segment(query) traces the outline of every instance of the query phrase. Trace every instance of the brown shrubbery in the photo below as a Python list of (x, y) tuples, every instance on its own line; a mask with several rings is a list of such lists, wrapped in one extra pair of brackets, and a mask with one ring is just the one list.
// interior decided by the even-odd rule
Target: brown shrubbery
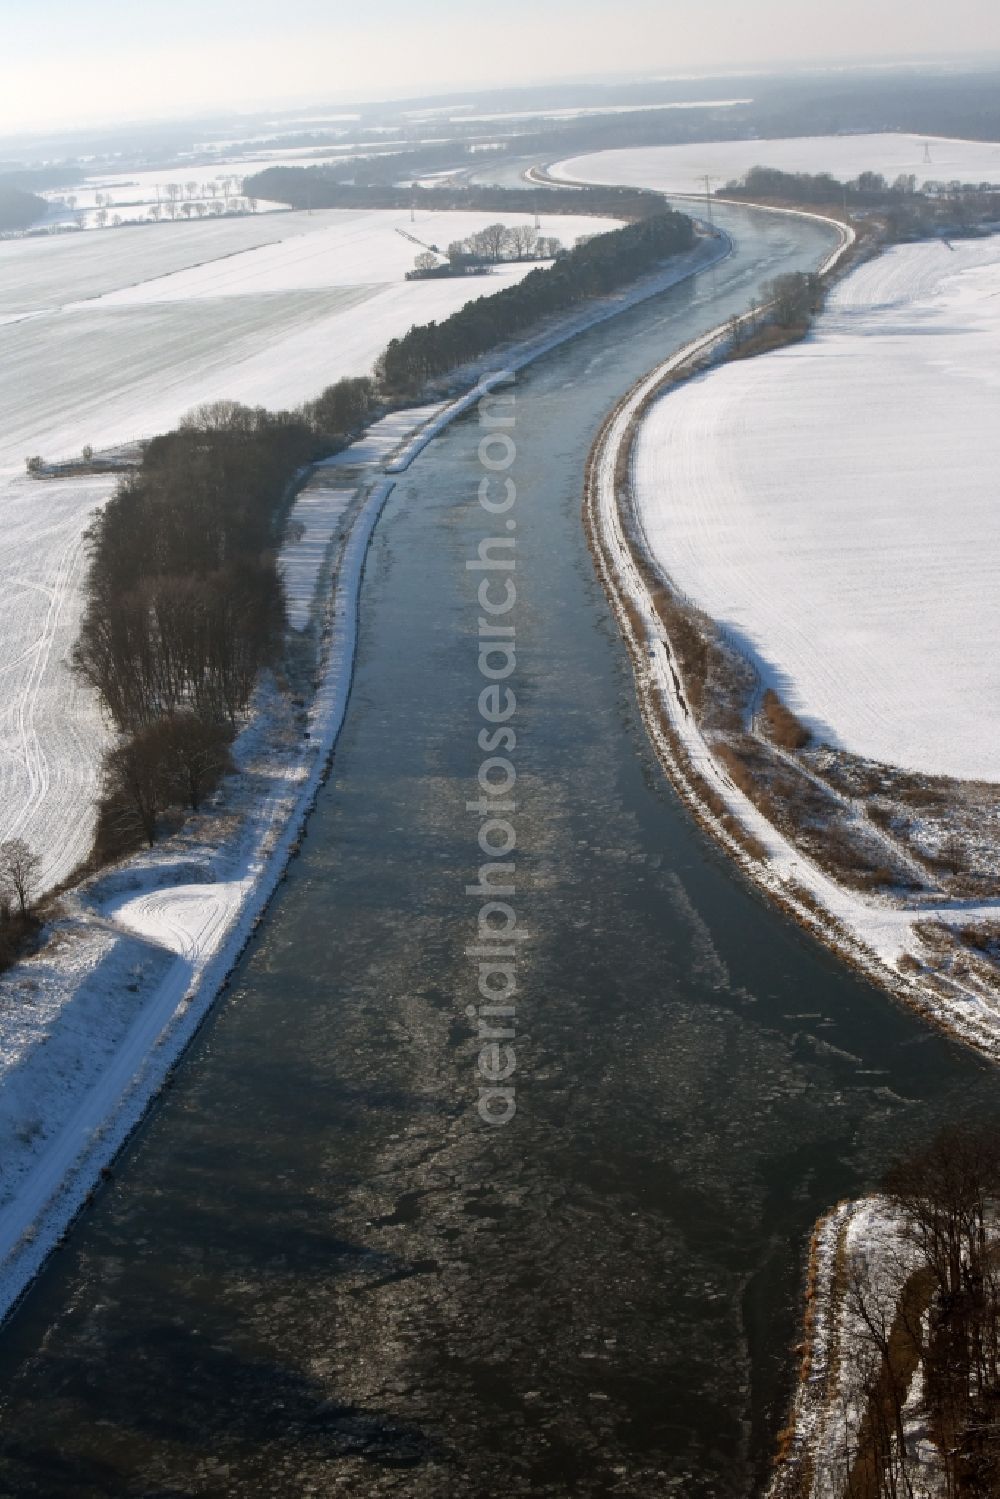
[(759, 786), (746, 762), (728, 742), (718, 740), (713, 746), (713, 753), (725, 768), (734, 785), (752, 800), (756, 800), (759, 794)]
[(803, 748), (810, 742), (811, 733), (770, 687), (763, 695), (762, 707), (769, 736), (775, 744), (784, 749), (795, 750)]

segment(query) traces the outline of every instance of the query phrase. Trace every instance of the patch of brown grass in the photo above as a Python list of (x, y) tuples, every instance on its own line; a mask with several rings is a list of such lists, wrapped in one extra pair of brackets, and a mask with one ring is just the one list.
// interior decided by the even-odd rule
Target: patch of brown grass
[(762, 702), (762, 707), (768, 734), (771, 740), (781, 748), (788, 750), (798, 750), (808, 745), (811, 739), (811, 732), (783, 702), (771, 688), (765, 691)]

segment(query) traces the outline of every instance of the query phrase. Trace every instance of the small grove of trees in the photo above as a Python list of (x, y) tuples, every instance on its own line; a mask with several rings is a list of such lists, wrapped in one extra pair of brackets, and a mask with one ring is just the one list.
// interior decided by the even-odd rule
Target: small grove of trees
[(414, 270), (408, 274), (407, 279), (435, 279), (485, 270), (495, 264), (553, 259), (565, 252), (560, 241), (553, 237), (541, 236), (531, 224), (509, 227), (499, 222), (474, 233), (466, 239), (449, 243), (446, 260), (426, 250), (415, 257)]
[(103, 862), (144, 842), (154, 845), (161, 816), (173, 807), (186, 807), (196, 812), (231, 766), (229, 725), (191, 710), (169, 712), (130, 736), (123, 738), (105, 755), (97, 850), (98, 862)]
[(861, 1336), (854, 1363), (864, 1414), (843, 1455), (844, 1494), (896, 1499), (913, 1493), (912, 1459), (905, 1440), (904, 1411), (916, 1366), (922, 1365), (924, 1418), (939, 1453), (946, 1499), (986, 1499), (1000, 1490), (1000, 1134), (986, 1129), (952, 1129), (889, 1173), (884, 1190), (905, 1228), (897, 1251), (874, 1245), (866, 1260), (854, 1260), (847, 1283), (847, 1307)]
[(198, 409), (175, 430), (148, 443), (140, 468), (126, 476), (88, 531), (90, 558), (82, 623), (74, 657), (76, 670), (95, 687), (120, 737), (106, 758), (97, 852), (108, 858), (155, 836), (158, 816), (170, 805), (197, 806), (226, 768), (226, 748), (248, 703), (260, 671), (276, 659), (284, 624), (284, 597), (276, 559), (290, 480), (298, 468), (326, 450), (304, 417), (222, 402)]
[(511, 226), (498, 222), (474, 233), (464, 241), (452, 243), (449, 247), (449, 259), (464, 258), (495, 263), (506, 261), (512, 262), (553, 258), (563, 249), (558, 239), (542, 236), (532, 225), (522, 224)]
[(815, 273), (792, 272), (779, 276), (764, 284), (763, 295), (765, 303), (770, 305), (770, 316), (779, 327), (785, 329), (805, 329), (822, 306), (823, 296), (823, 285), (821, 277)]

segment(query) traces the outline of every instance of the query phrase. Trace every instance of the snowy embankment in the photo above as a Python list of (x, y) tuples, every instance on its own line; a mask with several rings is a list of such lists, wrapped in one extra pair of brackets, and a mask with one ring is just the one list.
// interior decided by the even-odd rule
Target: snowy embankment
[(560, 180), (645, 188), (668, 193), (704, 195), (708, 176), (713, 191), (742, 178), (755, 165), (793, 173), (827, 173), (842, 181), (854, 180), (865, 170), (883, 174), (890, 184), (900, 175), (915, 175), (919, 186), (929, 182), (1000, 183), (1000, 143), (889, 133), (690, 143), (684, 145), (610, 150), (568, 159), (551, 167), (549, 175)]
[(700, 821), (707, 826), (746, 872), (800, 923), (850, 959), (863, 972), (987, 1054), (1000, 1058), (1000, 1018), (993, 994), (973, 977), (955, 981), (951, 1000), (921, 978), (903, 978), (896, 965), (901, 956), (920, 949), (916, 925), (932, 918), (952, 927), (999, 916), (1000, 901), (976, 902), (945, 898), (916, 904), (865, 895), (839, 884), (765, 817), (712, 751), (685, 700), (671, 646), (627, 534), (619, 503), (618, 478), (631, 450), (637, 420), (675, 372), (722, 347), (728, 331), (722, 327), (677, 353), (642, 380), (609, 418), (594, 447), (588, 468), (586, 516), (599, 570), (632, 657), (638, 696), (649, 735), (667, 772)]
[(898, 246), (856, 270), (837, 286), (808, 340), (760, 358), (725, 364), (657, 401), (644, 417), (634, 451), (634, 493), (651, 554), (680, 590), (735, 635), (770, 685), (821, 740), (882, 763), (958, 778), (1000, 781), (1000, 592), (995, 585), (1000, 528), (996, 473), (1000, 472), (1000, 427), (996, 420), (1000, 342), (1000, 239)]
[[(883, 1360), (875, 1341), (895, 1325), (906, 1285), (921, 1261), (899, 1208), (883, 1196), (870, 1196), (840, 1204), (816, 1226), (811, 1245), (806, 1322), (800, 1373), (781, 1456), (767, 1492), (767, 1499), (846, 1499), (862, 1442), (870, 1388)], [(919, 1360), (910, 1374), (902, 1411), (906, 1491), (914, 1499), (944, 1499), (946, 1485), (940, 1451), (930, 1438), (922, 1405), (923, 1373)]]
[(307, 624), (320, 641), (319, 691), (307, 709), (265, 685), (258, 694), (253, 718), (235, 746), (236, 769), (207, 808), (157, 847), (86, 883), (69, 897), (43, 951), (0, 978), (0, 1316), (21, 1294), (153, 1098), (224, 984), (291, 857), (327, 767), (348, 704), (361, 578), (371, 534), (394, 480), (443, 427), (471, 408), (483, 392), (567, 338), (690, 276), (728, 252), (725, 243), (709, 239), (635, 286), (565, 318), (554, 319), (531, 340), (498, 353), (491, 371), (464, 371), (478, 385), (455, 399), (387, 416), (349, 449), (315, 468), (294, 509), (281, 563), (292, 585), (293, 626)]
[[(0, 566), (0, 837), (21, 836), (42, 856), (45, 889), (64, 880), (88, 851), (93, 831), (93, 800), (104, 737), (96, 702), (73, 675), (68, 661), (82, 609), (83, 535), (90, 514), (114, 490), (114, 478), (36, 482), (24, 478), (24, 458), (37, 453), (49, 460), (77, 458), (86, 443), (99, 450), (170, 428), (197, 403), (224, 398), (277, 407), (294, 406), (341, 376), (366, 373), (387, 342), (416, 323), (445, 317), (474, 296), (496, 291), (529, 273), (531, 264), (511, 265), (471, 284), (463, 280), (407, 283), (402, 279), (418, 250), (398, 229), (444, 246), (485, 226), (489, 214), (427, 213), (332, 211), (196, 224), (168, 224), (111, 234), (0, 242), (0, 510), (6, 541)], [(543, 231), (567, 240), (615, 226), (603, 218), (552, 216)]]

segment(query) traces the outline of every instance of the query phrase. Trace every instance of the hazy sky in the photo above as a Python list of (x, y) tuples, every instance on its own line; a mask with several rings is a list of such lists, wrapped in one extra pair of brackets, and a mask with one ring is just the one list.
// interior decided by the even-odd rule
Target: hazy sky
[(454, 0), (206, 0), (0, 0), (0, 129), (190, 112), (215, 103), (225, 106), (379, 97), (589, 74), (674, 72), (692, 68), (843, 59), (1000, 52), (1000, 6), (993, 0), (801, 0), (492, 0), (486, 5)]

